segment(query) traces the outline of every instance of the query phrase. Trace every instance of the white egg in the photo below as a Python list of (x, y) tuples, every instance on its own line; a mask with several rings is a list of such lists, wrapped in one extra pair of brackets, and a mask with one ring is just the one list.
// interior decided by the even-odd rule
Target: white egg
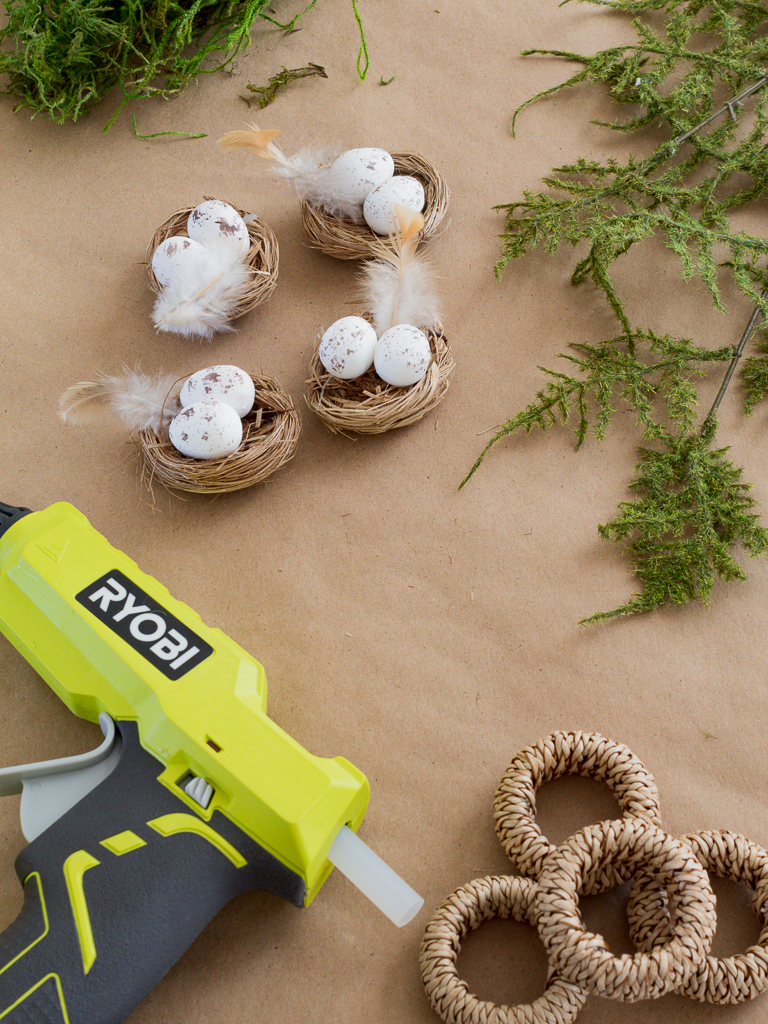
[(223, 457), (235, 451), (241, 445), (243, 432), (242, 421), (232, 406), (222, 402), (210, 401), (200, 401), (181, 410), (172, 421), (169, 428), (169, 438), (174, 447), (184, 455), (192, 458), (208, 460)]
[(365, 199), (363, 208), (364, 218), (371, 230), (380, 235), (386, 235), (395, 230), (396, 224), (394, 207), (396, 203), (418, 213), (422, 211), (425, 201), (424, 187), (417, 178), (407, 175), (396, 175), (371, 191)]
[(369, 192), (393, 176), (394, 172), (394, 161), (389, 153), (379, 148), (364, 147), (346, 151), (335, 160), (331, 167), (331, 175), (336, 189), (343, 192), (351, 202), (356, 202), (362, 205)]
[(233, 407), (241, 418), (246, 416), (253, 406), (255, 395), (255, 385), (250, 375), (243, 370), (233, 365), (214, 365), (198, 371), (187, 378), (181, 389), (180, 400), (183, 409), (200, 401), (212, 401), (223, 402)]
[(429, 339), (421, 330), (409, 324), (397, 324), (383, 333), (375, 348), (374, 361), (375, 370), (385, 382), (394, 386), (409, 386), (415, 384), (426, 374), (431, 358)]
[(365, 373), (372, 365), (377, 338), (375, 330), (370, 323), (358, 316), (347, 316), (336, 321), (323, 333), (319, 348), (319, 357), (326, 371), (333, 376), (342, 379), (353, 379)]
[(160, 243), (152, 255), (152, 270), (157, 280), (162, 287), (167, 287), (173, 278), (181, 271), (187, 270), (201, 266), (210, 259), (209, 253), (200, 243), (185, 236), (173, 236)]
[(204, 246), (212, 248), (221, 247), (232, 248), (238, 257), (245, 255), (250, 247), (250, 240), (247, 227), (242, 217), (232, 206), (220, 200), (212, 199), (199, 204), (189, 215), (187, 223), (187, 231), (190, 237)]

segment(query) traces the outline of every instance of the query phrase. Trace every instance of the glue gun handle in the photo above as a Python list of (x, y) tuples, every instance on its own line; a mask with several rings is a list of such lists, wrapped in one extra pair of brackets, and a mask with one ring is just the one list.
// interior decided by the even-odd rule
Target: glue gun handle
[(141, 747), (135, 723), (117, 723), (123, 740), (120, 760), (111, 774), (24, 849), (15, 864), (26, 895), (20, 916), (0, 937), (0, 1021), (9, 1024), (121, 1024), (178, 959), (215, 914), (238, 893), (254, 888), (273, 892), (301, 906), (304, 892), (302, 881), (216, 811), (207, 822), (157, 780), (164, 766)]

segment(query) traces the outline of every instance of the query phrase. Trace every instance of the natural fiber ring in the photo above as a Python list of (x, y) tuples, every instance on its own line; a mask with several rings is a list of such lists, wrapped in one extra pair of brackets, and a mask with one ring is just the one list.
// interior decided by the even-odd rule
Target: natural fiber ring
[[(534, 914), (541, 939), (549, 955), (552, 967), (568, 980), (602, 996), (628, 1001), (655, 998), (679, 988), (697, 969), (709, 951), (715, 928), (715, 901), (706, 871), (689, 845), (640, 818), (626, 818), (590, 826), (573, 835), (547, 858), (539, 876), (534, 905)], [(596, 878), (604, 877), (609, 869), (625, 879), (643, 870), (669, 892), (674, 923), (667, 940), (650, 951), (614, 957), (602, 936), (587, 931), (578, 908), (578, 898)]]
[[(625, 817), (640, 817), (660, 826), (661, 822), (658, 793), (652, 775), (628, 748), (597, 733), (569, 732), (556, 732), (517, 753), (503, 776), (496, 793), (494, 807), (497, 834), (506, 852), (520, 873), (537, 879), (544, 860), (555, 848), (542, 834), (535, 820), (537, 790), (541, 785), (564, 775), (576, 774), (602, 781), (612, 790)], [(608, 862), (605, 877), (595, 881), (596, 887), (583, 890), (589, 895), (619, 884), (612, 867)]]
[[(682, 837), (693, 849), (696, 856), (705, 869), (718, 877), (745, 884), (755, 891), (753, 906), (763, 925), (758, 943), (745, 952), (724, 959), (709, 955), (679, 989), (680, 993), (696, 1000), (719, 1004), (736, 1004), (752, 999), (768, 988), (768, 852), (743, 836), (727, 831), (704, 831)], [(636, 876), (630, 896), (628, 911), (631, 937), (639, 950), (648, 951), (667, 940), (671, 932), (670, 908), (666, 892), (642, 872)]]
[(423, 982), (432, 1007), (447, 1024), (571, 1024), (586, 1000), (586, 992), (579, 986), (550, 973), (545, 992), (532, 1003), (509, 1007), (478, 999), (458, 975), (457, 962), (462, 940), (485, 920), (496, 917), (509, 918), (533, 925), (532, 911), (535, 883), (529, 879), (507, 876), (487, 876), (462, 886), (446, 899), (429, 921), (421, 944), (420, 963)]

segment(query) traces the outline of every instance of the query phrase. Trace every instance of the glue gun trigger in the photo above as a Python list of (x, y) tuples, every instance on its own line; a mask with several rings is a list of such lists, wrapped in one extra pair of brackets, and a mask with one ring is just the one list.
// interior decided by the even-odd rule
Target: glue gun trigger
[(105, 738), (97, 748), (86, 753), (48, 761), (0, 769), (0, 796), (22, 793), (20, 813), (22, 832), (29, 843), (61, 817), (105, 779), (114, 769), (119, 761), (121, 746), (113, 719), (105, 712), (99, 715), (99, 723)]

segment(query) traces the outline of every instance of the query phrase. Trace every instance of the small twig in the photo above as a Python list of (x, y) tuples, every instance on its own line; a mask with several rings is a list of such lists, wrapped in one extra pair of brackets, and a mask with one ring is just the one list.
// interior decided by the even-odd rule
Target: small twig
[(275, 97), (280, 89), (287, 87), (290, 82), (299, 79), (312, 76), (317, 76), (328, 79), (328, 75), (323, 67), (311, 61), (307, 66), (290, 70), (284, 66), (282, 71), (271, 77), (266, 86), (255, 86), (250, 83), (247, 84), (247, 89), (257, 95), (253, 97), (240, 96), (250, 107), (252, 102), (257, 103), (260, 108), (266, 107)]
[[(762, 306), (758, 304), (753, 311), (748, 323), (735, 350), (732, 358), (716, 397), (702, 424), (702, 434), (705, 432), (720, 405), (748, 341), (754, 331), (761, 316), (765, 316)], [(768, 289), (763, 289), (760, 297), (763, 302), (768, 297)]]
[(195, 139), (208, 137), (206, 133), (190, 133), (178, 131), (163, 131), (145, 135), (140, 134), (137, 129), (136, 118), (135, 113), (132, 117), (133, 132), (136, 138), (143, 140), (147, 140), (164, 136), (174, 136)]
[(742, 101), (762, 88), (768, 81), (768, 76), (764, 76), (752, 85), (747, 87), (738, 94), (727, 101), (719, 108), (693, 127), (675, 138), (672, 142), (672, 147), (675, 148), (727, 112), (732, 120), (736, 120), (733, 108), (740, 105)]

